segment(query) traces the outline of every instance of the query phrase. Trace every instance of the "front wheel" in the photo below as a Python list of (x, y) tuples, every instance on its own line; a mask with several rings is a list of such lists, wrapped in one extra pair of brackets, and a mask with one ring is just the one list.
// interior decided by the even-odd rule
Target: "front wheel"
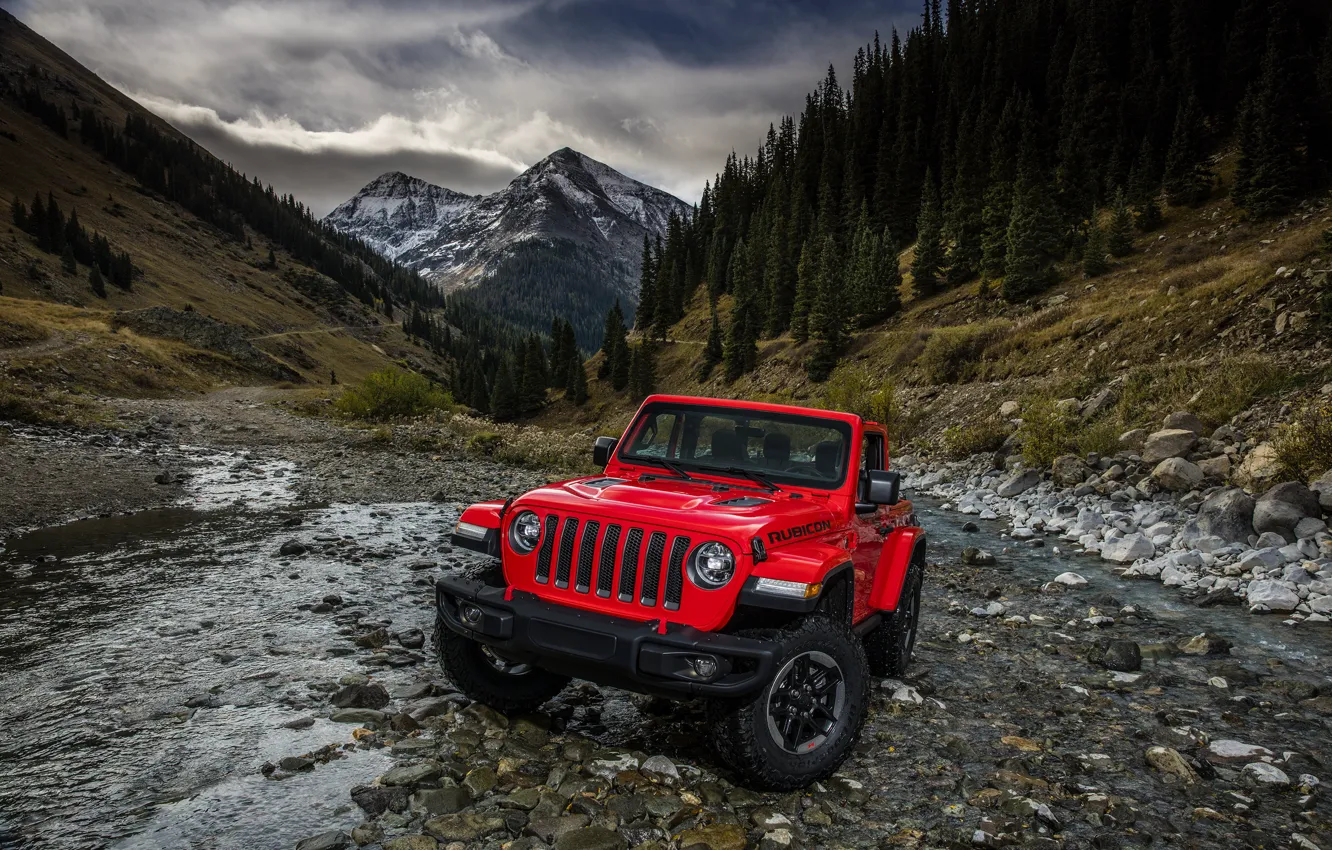
[(848, 756), (857, 741), (866, 715), (869, 671), (861, 641), (847, 627), (817, 615), (788, 630), (753, 635), (783, 641), (784, 649), (771, 682), (754, 697), (740, 700), (715, 700), (710, 706), (714, 744), (722, 758), (754, 787), (776, 790), (795, 790), (832, 775)]
[(533, 711), (560, 692), (571, 680), (525, 663), (509, 659), (487, 646), (458, 634), (440, 622), (436, 624), (436, 641), (439, 658), (444, 673), (466, 696), (506, 714)]

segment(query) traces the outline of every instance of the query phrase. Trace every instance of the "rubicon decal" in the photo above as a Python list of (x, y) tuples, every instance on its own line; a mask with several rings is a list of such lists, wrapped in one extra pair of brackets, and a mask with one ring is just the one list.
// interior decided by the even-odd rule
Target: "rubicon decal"
[(768, 537), (769, 543), (778, 543), (813, 535), (828, 531), (831, 527), (831, 520), (821, 520), (800, 526), (769, 532)]

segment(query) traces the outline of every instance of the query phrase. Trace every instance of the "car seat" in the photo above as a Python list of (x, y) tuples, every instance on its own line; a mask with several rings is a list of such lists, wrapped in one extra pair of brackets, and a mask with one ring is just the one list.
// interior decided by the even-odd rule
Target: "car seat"
[(834, 478), (837, 472), (837, 468), (841, 455), (841, 442), (833, 440), (819, 442), (815, 447), (815, 468), (819, 475), (828, 478)]
[(736, 462), (740, 461), (740, 447), (739, 438), (735, 430), (731, 428), (716, 430), (712, 435), (711, 450), (712, 459), (721, 461)]
[(766, 467), (772, 469), (784, 469), (789, 465), (791, 450), (791, 439), (789, 435), (781, 433), (770, 433), (764, 436), (763, 447), (763, 454)]

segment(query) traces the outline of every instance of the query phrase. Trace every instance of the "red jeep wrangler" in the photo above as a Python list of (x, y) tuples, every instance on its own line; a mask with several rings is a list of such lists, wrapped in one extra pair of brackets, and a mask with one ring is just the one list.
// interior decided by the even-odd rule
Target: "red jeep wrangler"
[(658, 395), (645, 400), (622, 439), (597, 438), (593, 455), (605, 473), (544, 486), (509, 501), (474, 504), (463, 513), (451, 538), (455, 544), (501, 559), (502, 579), (442, 578), (436, 583), (437, 643), (444, 672), (470, 697), (504, 711), (532, 710), (558, 693), (572, 677), (670, 698), (707, 698), (716, 750), (755, 786), (792, 790), (834, 773), (855, 744), (866, 713), (871, 675), (900, 675), (910, 660), (918, 625), (926, 541), (909, 502), (898, 499), (899, 474), (889, 471), (886, 429), (853, 414), (770, 404)]

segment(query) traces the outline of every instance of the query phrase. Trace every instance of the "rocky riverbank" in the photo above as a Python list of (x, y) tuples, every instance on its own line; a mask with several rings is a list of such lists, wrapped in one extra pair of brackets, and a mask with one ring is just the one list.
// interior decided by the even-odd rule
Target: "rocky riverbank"
[(1332, 618), (1332, 538), (1327, 522), (1332, 510), (1332, 470), (1308, 486), (1299, 481), (1280, 481), (1269, 445), (1255, 445), (1229, 424), (1205, 434), (1200, 421), (1189, 413), (1168, 416), (1158, 431), (1132, 430), (1121, 437), (1122, 451), (1110, 456), (1060, 456), (1049, 470), (1028, 469), (1001, 454), (948, 463), (931, 463), (908, 457), (894, 461), (906, 474), (906, 484), (947, 502), (946, 507), (966, 515), (1007, 521), (1011, 540), (1029, 546), (1057, 545), (1105, 561), (1122, 578), (1156, 579), (1203, 605), (1245, 605), (1251, 612), (1283, 615), (1287, 625), (1326, 625)]

